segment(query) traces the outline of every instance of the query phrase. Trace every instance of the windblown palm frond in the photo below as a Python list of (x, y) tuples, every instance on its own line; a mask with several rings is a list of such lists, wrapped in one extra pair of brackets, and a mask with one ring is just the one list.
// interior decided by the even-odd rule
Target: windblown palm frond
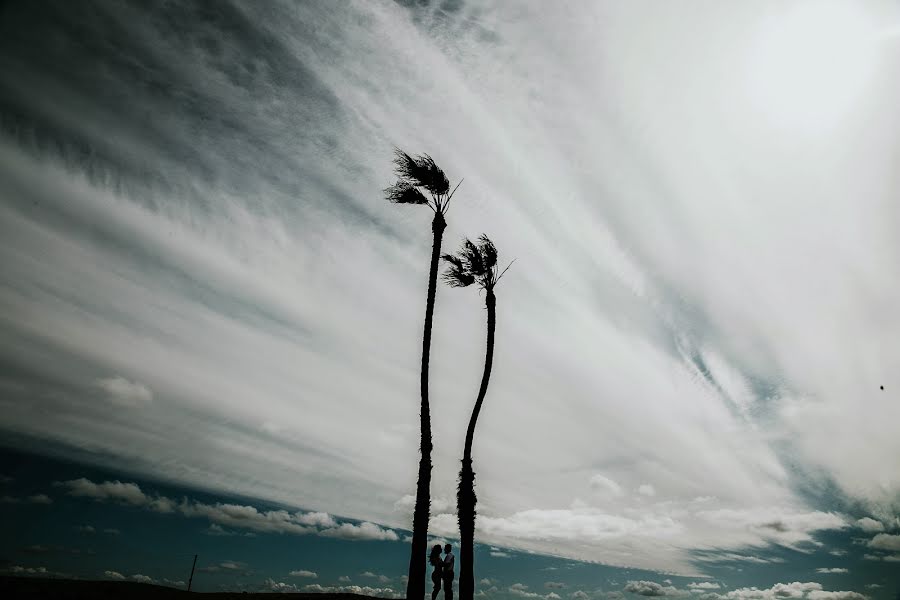
[(490, 270), (497, 265), (498, 253), (496, 248), (491, 240), (483, 233), (478, 240), (478, 248), (480, 253), (483, 258), (485, 267)]
[(449, 180), (441, 169), (437, 166), (432, 158), (428, 154), (424, 154), (417, 158), (418, 166), (427, 174), (422, 185), (431, 192), (435, 194), (446, 194), (449, 190)]
[(451, 287), (467, 287), (475, 282), (475, 277), (466, 270), (466, 266), (460, 258), (447, 254), (442, 256), (443, 260), (450, 264), (449, 269), (442, 275), (442, 279)]
[(486, 235), (482, 234), (478, 239), (477, 244), (466, 238), (456, 255), (447, 254), (442, 257), (450, 266), (443, 276), (444, 281), (452, 287), (466, 287), (474, 283), (478, 284), (481, 289), (492, 290), (505, 272), (498, 269), (498, 252), (494, 244)]
[(419, 205), (428, 203), (427, 199), (422, 192), (410, 183), (401, 180), (384, 190), (386, 199), (390, 202), (400, 204), (414, 204)]
[(439, 195), (446, 194), (449, 190), (449, 180), (443, 172), (429, 155), (424, 154), (414, 158), (399, 149), (395, 149), (395, 157), (394, 162), (397, 175), (412, 184), (426, 189), (433, 194)]
[(477, 277), (482, 277), (485, 273), (485, 263), (478, 246), (468, 239), (464, 239), (462, 252), (464, 255), (464, 259), (467, 264), (469, 272), (470, 272)]

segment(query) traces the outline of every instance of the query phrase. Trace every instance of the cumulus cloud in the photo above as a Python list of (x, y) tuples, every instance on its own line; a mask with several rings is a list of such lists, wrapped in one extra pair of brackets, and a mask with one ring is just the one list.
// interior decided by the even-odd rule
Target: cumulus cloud
[(294, 584), (283, 582), (279, 582), (269, 578), (264, 581), (264, 587), (266, 591), (281, 593), (295, 593), (299, 592), (299, 588)]
[(15, 565), (9, 568), (10, 572), (17, 574), (40, 575), (47, 575), (51, 573), (44, 567), (24, 567), (19, 565)]
[(321, 593), (354, 594), (384, 598), (395, 599), (403, 598), (405, 595), (387, 587), (381, 588), (366, 586), (348, 585), (350, 586), (323, 586), (319, 584), (309, 584), (302, 587), (304, 592)]
[[(718, 583), (709, 581), (705, 581), (701, 582), (693, 582), (689, 583), (687, 587), (693, 590), (707, 590), (720, 589), (721, 586)], [(670, 583), (672, 582), (667, 580), (666, 583)]]
[(106, 570), (108, 571), (104, 571), (104, 574), (107, 578), (115, 580), (124, 580), (125, 576), (119, 572), (111, 570)]
[(884, 531), (884, 526), (881, 522), (876, 520), (869, 517), (864, 517), (856, 521), (856, 526), (866, 532), (871, 533), (875, 533)]
[(86, 497), (98, 500), (114, 500), (137, 506), (147, 505), (148, 498), (136, 483), (124, 483), (117, 480), (100, 483), (95, 483), (85, 478), (80, 478), (75, 480), (65, 481), (59, 484), (67, 489), (67, 494), (78, 497)]
[(880, 533), (873, 537), (868, 543), (868, 547), (881, 550), (889, 550), (900, 551), (900, 535), (893, 535), (884, 533)]
[(395, 531), (369, 522), (355, 524), (346, 522), (338, 523), (329, 513), (317, 512), (288, 511), (281, 509), (262, 511), (253, 506), (228, 503), (209, 504), (190, 500), (186, 498), (176, 501), (165, 496), (145, 494), (137, 484), (114, 481), (95, 483), (85, 478), (57, 483), (73, 496), (92, 498), (99, 501), (112, 500), (161, 513), (176, 513), (188, 518), (207, 518), (211, 523), (205, 534), (216, 536), (226, 536), (235, 534), (227, 528), (248, 530), (261, 533), (288, 533), (298, 535), (316, 534), (340, 539), (396, 541), (400, 538)]
[(27, 500), (29, 503), (36, 504), (48, 505), (53, 503), (53, 501), (48, 495), (44, 494), (36, 494), (27, 497)]
[(306, 570), (294, 570), (289, 573), (290, 576), (308, 578), (312, 578), (314, 579), (318, 577), (317, 573), (312, 571)]
[(130, 576), (130, 579), (137, 582), (151, 584), (155, 583), (154, 579), (148, 576), (141, 574), (134, 574)]
[(624, 587), (624, 591), (647, 597), (683, 596), (687, 593), (672, 586), (665, 586), (656, 582), (640, 580), (642, 581), (628, 581)]
[(120, 406), (129, 407), (136, 407), (150, 404), (153, 400), (153, 395), (149, 388), (142, 384), (130, 381), (122, 377), (116, 376), (114, 377), (99, 379), (96, 382), (97, 387), (106, 392), (106, 398), (112, 403)]
[(790, 583), (778, 583), (769, 588), (762, 589), (754, 587), (739, 588), (723, 594), (709, 593), (709, 600), (777, 600), (790, 599), (813, 600), (866, 600), (866, 596), (857, 592), (849, 591), (830, 591), (824, 590), (822, 584), (815, 582), (794, 582)]

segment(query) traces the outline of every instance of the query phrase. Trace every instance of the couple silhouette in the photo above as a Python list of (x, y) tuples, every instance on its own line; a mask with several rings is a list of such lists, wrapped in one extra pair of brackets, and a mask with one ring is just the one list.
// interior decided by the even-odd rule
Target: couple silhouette
[(444, 547), (444, 556), (442, 560), (441, 555), (441, 546), (438, 544), (434, 545), (429, 557), (429, 563), (433, 566), (432, 579), (434, 586), (432, 593), (432, 600), (436, 599), (443, 585), (445, 600), (453, 600), (453, 587), (455, 560), (452, 550), (451, 544), (447, 543)]

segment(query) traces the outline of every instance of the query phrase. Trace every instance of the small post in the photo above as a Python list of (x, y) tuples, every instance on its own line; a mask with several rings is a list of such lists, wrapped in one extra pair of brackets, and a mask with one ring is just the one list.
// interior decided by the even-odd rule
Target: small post
[(187, 591), (190, 592), (191, 590), (192, 581), (196, 564), (198, 556), (199, 555), (195, 554), (194, 557), (190, 576), (188, 584)]

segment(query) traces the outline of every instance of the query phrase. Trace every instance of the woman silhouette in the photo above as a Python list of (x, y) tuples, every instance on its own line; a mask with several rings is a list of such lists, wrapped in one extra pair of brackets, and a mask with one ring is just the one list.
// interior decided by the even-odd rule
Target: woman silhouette
[(433, 546), (432, 550), (429, 557), (429, 563), (433, 566), (432, 579), (434, 587), (432, 593), (432, 600), (436, 600), (438, 595), (441, 590), (441, 585), (443, 573), (443, 562), (441, 556), (441, 546), (438, 544)]

